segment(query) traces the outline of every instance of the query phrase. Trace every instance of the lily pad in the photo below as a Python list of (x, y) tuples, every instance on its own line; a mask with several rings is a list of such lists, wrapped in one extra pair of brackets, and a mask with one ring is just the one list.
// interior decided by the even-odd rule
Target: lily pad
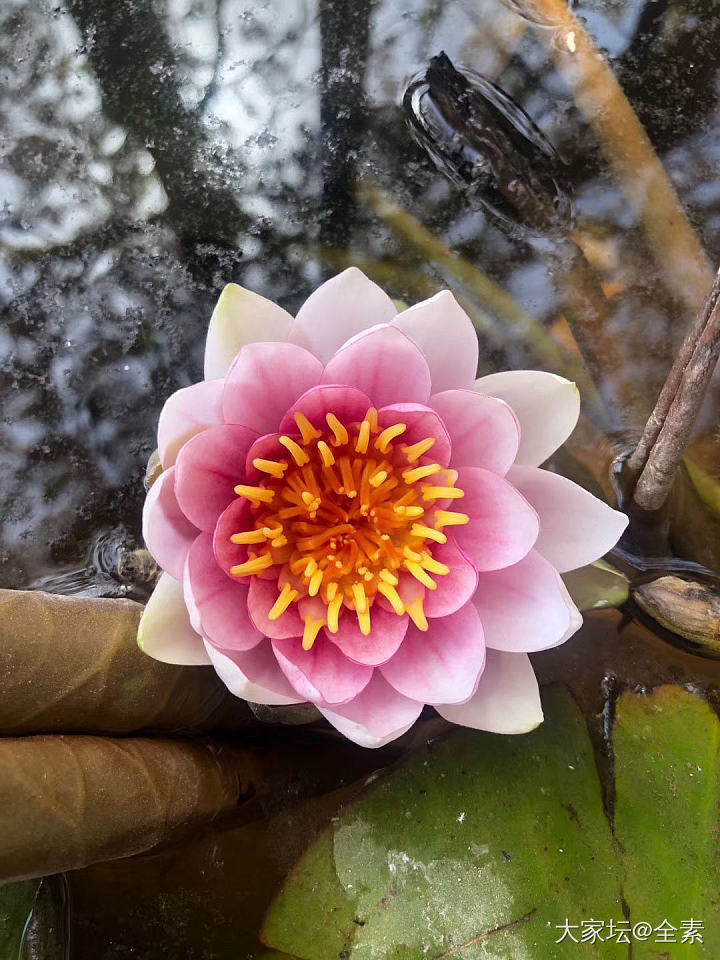
[[(553, 960), (579, 955), (600, 958), (707, 958), (720, 956), (720, 784), (718, 775), (720, 723), (705, 699), (677, 686), (662, 686), (650, 695), (625, 692), (617, 703), (612, 739), (615, 791), (603, 793), (585, 720), (567, 691), (552, 687), (544, 693), (545, 724), (527, 736), (512, 738), (467, 731), (458, 731), (414, 754), (360, 794), (313, 843), (289, 875), (265, 917), (262, 939), (266, 944), (308, 960), (392, 958), (407, 960), (543, 958)], [(680, 942), (690, 920), (702, 923), (702, 941)], [(599, 936), (591, 943), (589, 920), (596, 920)], [(572, 934), (558, 943), (567, 917)]]

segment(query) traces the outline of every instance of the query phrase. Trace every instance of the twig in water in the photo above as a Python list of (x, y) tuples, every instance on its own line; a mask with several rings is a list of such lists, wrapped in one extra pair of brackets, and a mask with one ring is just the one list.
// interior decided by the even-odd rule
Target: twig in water
[(657, 511), (664, 503), (670, 491), (676, 471), (681, 461), (720, 354), (720, 270), (704, 303), (703, 309), (686, 339), (670, 372), (638, 446), (628, 462), (628, 470), (640, 475), (632, 497), (636, 505), (646, 511)]

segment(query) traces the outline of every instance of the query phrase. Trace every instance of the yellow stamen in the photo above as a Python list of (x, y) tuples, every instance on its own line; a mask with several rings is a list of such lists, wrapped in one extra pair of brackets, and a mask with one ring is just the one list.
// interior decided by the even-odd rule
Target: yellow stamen
[(454, 487), (422, 486), (423, 498), (426, 501), (437, 499), (460, 499), (464, 497), (464, 490)]
[(313, 440), (322, 436), (321, 432), (314, 428), (305, 415), (297, 410), (294, 415), (294, 419), (300, 431), (302, 438), (304, 444), (308, 444)]
[(463, 513), (450, 511), (437, 510), (434, 516), (436, 529), (440, 529), (445, 526), (466, 525), (469, 521), (469, 516)]
[(232, 543), (237, 544), (255, 544), (264, 542), (267, 538), (263, 529), (257, 529), (233, 534), (230, 538)]
[(429, 553), (424, 553), (420, 561), (422, 567), (432, 573), (439, 575), (445, 575), (449, 574), (450, 570), (448, 566), (436, 560)]
[(328, 605), (327, 622), (328, 629), (332, 634), (337, 633), (339, 626), (339, 612), (343, 602), (343, 597), (342, 593), (337, 593)]
[(364, 454), (367, 452), (370, 435), (370, 422), (366, 419), (361, 424), (355, 446), (356, 453)]
[(405, 568), (422, 584), (429, 589), (436, 589), (437, 585), (423, 568), (416, 562), (409, 560), (405, 560), (404, 563)]
[(345, 495), (350, 498), (354, 498), (357, 494), (351, 469), (350, 463), (347, 457), (343, 457), (339, 462), (341, 478), (343, 483)]
[(388, 474), (386, 470), (376, 470), (369, 478), (369, 482), (372, 486), (376, 488), (380, 486), (387, 478)]
[(321, 619), (317, 620), (308, 615), (304, 617), (305, 623), (304, 631), (302, 641), (302, 647), (305, 651), (309, 651), (313, 646), (319, 632), (321, 628), (325, 625), (325, 621)]
[(407, 428), (406, 424), (399, 423), (384, 429), (379, 435), (375, 441), (374, 445), (380, 452), (384, 454), (388, 452), (388, 444), (393, 440), (405, 432)]
[(379, 593), (386, 597), (391, 604), (396, 614), (400, 615), (404, 613), (405, 609), (401, 599), (394, 585), (384, 582), (379, 582), (377, 588)]
[(274, 491), (259, 487), (241, 484), (234, 487), (234, 492), (239, 496), (244, 497), (256, 503), (262, 502), (267, 503), (271, 503), (274, 497)]
[(281, 524), (279, 524), (272, 528), (266, 526), (262, 528), (262, 530), (266, 537), (271, 540), (279, 536), (283, 533), (283, 528)]
[(344, 426), (334, 414), (328, 413), (326, 416), (326, 421), (334, 435), (333, 446), (340, 446), (348, 443), (348, 432)]
[(318, 442), (317, 447), (321, 457), (324, 467), (332, 467), (335, 463), (335, 458), (327, 443), (322, 440)]
[(316, 569), (311, 575), (308, 587), (308, 593), (312, 598), (318, 594), (323, 578), (323, 571), (320, 569)]
[(351, 589), (355, 603), (356, 611), (360, 613), (364, 612), (368, 607), (367, 598), (365, 594), (364, 585), (361, 583), (353, 583)]
[(440, 465), (435, 463), (403, 471), (402, 476), (406, 484), (411, 485), (417, 481), (437, 473), (441, 469)]
[(369, 635), (371, 631), (371, 625), (370, 612), (369, 607), (362, 611), (357, 610), (356, 613), (361, 633), (365, 636)]
[(241, 564), (232, 566), (230, 572), (232, 576), (244, 576), (258, 573), (267, 568), (273, 565), (273, 557), (268, 553), (253, 558)]
[(408, 545), (403, 548), (403, 556), (407, 559), (413, 562), (418, 563), (422, 560), (422, 555), (412, 550)]
[(315, 559), (311, 557), (308, 561), (304, 569), (304, 573), (306, 577), (311, 577), (319, 567)]
[(295, 441), (289, 437), (284, 435), (279, 437), (279, 443), (287, 449), (293, 458), (297, 466), (301, 467), (308, 463), (310, 459), (306, 451)]
[(271, 541), (271, 546), (275, 548), (279, 548), (286, 545), (288, 541), (286, 536), (282, 535)]
[(416, 523), (412, 525), (411, 531), (411, 535), (426, 539), (430, 539), (438, 543), (443, 544), (447, 542), (447, 536), (441, 532), (422, 524)]
[(397, 514), (411, 518), (416, 518), (424, 515), (425, 509), (419, 506), (399, 506), (395, 505), (394, 510)]
[(380, 571), (379, 576), (381, 580), (388, 584), (395, 586), (399, 583), (399, 578), (386, 568)]
[(327, 586), (326, 590), (327, 602), (328, 604), (332, 602), (335, 598), (338, 590), (338, 583), (335, 581), (331, 581)]
[(422, 631), (428, 631), (428, 624), (423, 607), (423, 598), (421, 594), (409, 603), (405, 604), (405, 611), (410, 617), (417, 628)]
[(260, 471), (271, 475), (276, 478), (281, 479), (289, 464), (283, 462), (268, 460), (260, 458), (255, 458), (253, 461), (253, 466)]
[(272, 621), (277, 620), (287, 609), (292, 601), (298, 597), (299, 592), (291, 587), (290, 583), (285, 583), (277, 599), (268, 614), (268, 619)]
[(367, 420), (370, 426), (371, 433), (376, 433), (378, 429), (378, 412), (376, 408), (370, 407), (366, 413), (365, 420)]
[(402, 448), (408, 462), (412, 463), (416, 462), (419, 458), (430, 450), (434, 445), (437, 440), (433, 437), (430, 437), (411, 445)]

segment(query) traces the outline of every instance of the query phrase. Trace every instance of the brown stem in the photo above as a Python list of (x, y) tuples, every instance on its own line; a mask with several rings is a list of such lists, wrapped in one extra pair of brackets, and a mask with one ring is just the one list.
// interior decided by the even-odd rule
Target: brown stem
[(718, 272), (702, 311), (685, 341), (668, 377), (636, 450), (628, 464), (631, 470), (641, 471), (633, 496), (636, 505), (647, 511), (658, 510), (665, 502), (703, 402), (720, 353), (720, 272)]

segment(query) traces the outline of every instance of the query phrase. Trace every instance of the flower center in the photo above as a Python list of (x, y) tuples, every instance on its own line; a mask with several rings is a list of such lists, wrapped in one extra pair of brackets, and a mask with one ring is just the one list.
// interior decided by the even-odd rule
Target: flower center
[(231, 536), (232, 543), (249, 545), (248, 561), (230, 568), (233, 576), (261, 575), (278, 565), (278, 598), (268, 614), (271, 621), (280, 617), (292, 603), (315, 597), (314, 603), (305, 603), (303, 647), (309, 651), (323, 625), (336, 634), (342, 607), (355, 612), (361, 632), (367, 636), (371, 629), (371, 607), (381, 596), (398, 616), (407, 613), (420, 629), (428, 629), (423, 607), (423, 591), (405, 603), (397, 589), (404, 571), (429, 590), (437, 588), (433, 576), (447, 576), (450, 568), (433, 558), (433, 549), (447, 541), (443, 527), (468, 523), (468, 516), (445, 508), (465, 493), (455, 485), (457, 472), (424, 460), (436, 441), (432, 436), (408, 446), (401, 441), (408, 425), (398, 422), (380, 430), (377, 411), (371, 407), (362, 422), (345, 425), (332, 413), (326, 414), (327, 430), (317, 430), (301, 412), (294, 415), (299, 435), (279, 437), (279, 442), (289, 453), (285, 460), (254, 459), (254, 468), (266, 475), (258, 486), (238, 485), (234, 492), (250, 501), (254, 527)]

